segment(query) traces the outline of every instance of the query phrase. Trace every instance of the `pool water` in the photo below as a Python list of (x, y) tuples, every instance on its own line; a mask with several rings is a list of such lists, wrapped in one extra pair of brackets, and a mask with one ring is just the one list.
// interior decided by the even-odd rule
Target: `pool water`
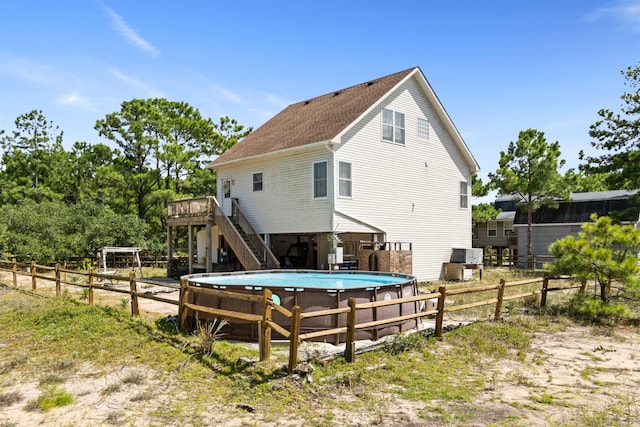
[(339, 290), (344, 289), (366, 289), (406, 282), (410, 276), (387, 274), (353, 273), (302, 271), (298, 270), (289, 272), (251, 272), (243, 274), (224, 274), (199, 277), (193, 281), (201, 284), (216, 285), (221, 288), (227, 285), (238, 286), (244, 286), (252, 288), (281, 288), (302, 290), (307, 289)]

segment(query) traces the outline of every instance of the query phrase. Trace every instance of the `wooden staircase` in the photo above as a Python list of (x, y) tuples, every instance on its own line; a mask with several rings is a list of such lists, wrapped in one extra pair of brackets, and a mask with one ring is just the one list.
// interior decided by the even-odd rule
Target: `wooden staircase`
[(232, 215), (229, 217), (225, 216), (216, 199), (213, 208), (216, 225), (243, 266), (247, 270), (275, 269), (280, 268), (280, 262), (267, 245), (262, 238), (253, 228), (240, 209), (236, 201), (232, 200)]
[(210, 226), (214, 223), (218, 226), (219, 232), (224, 236), (226, 241), (246, 270), (275, 269), (280, 268), (280, 262), (275, 256), (241, 211), (236, 200), (232, 200), (232, 215), (227, 217), (222, 210), (215, 197), (211, 196), (178, 200), (168, 202), (166, 222), (168, 227), (202, 225)]

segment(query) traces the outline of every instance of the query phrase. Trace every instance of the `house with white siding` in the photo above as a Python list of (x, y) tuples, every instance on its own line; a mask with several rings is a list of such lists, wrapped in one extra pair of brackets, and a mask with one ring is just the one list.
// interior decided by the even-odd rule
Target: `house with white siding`
[[(241, 257), (239, 248), (234, 246), (225, 217), (229, 218), (241, 236), (252, 235), (259, 241), (251, 250), (259, 260), (255, 267), (242, 262), (245, 268), (327, 268), (329, 261), (353, 265), (366, 270), (369, 266), (357, 265), (358, 253), (364, 242), (392, 242), (411, 246), (412, 273), (420, 280), (435, 280), (441, 278), (443, 262), (449, 262), (453, 248), (470, 248), (472, 243), (471, 198), (471, 176), (479, 170), (479, 166), (421, 70), (416, 67), (290, 105), (208, 165), (217, 171), (217, 214), (207, 228), (198, 233), (199, 247), (209, 248), (203, 255), (209, 264), (220, 262), (229, 254)], [(342, 259), (329, 258), (329, 254), (342, 255)]]

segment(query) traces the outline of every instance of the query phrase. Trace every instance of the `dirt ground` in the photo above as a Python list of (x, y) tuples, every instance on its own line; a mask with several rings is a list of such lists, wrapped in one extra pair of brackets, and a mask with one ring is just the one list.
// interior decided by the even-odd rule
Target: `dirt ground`
[[(334, 409), (334, 425), (369, 426), (606, 426), (614, 425), (640, 426), (640, 334), (637, 329), (571, 326), (562, 332), (534, 334), (530, 350), (523, 361), (502, 360), (493, 371), (487, 372), (487, 388), (471, 402), (459, 403), (446, 401), (420, 402), (403, 400), (391, 394), (380, 397), (387, 403), (377, 410), (364, 413)], [(65, 383), (65, 389), (73, 390), (74, 402), (70, 405), (53, 409), (49, 412), (27, 411), (24, 404), (42, 393), (37, 381), (13, 378), (0, 385), (2, 393), (17, 391), (24, 397), (22, 401), (0, 408), (0, 427), (19, 426), (68, 426), (129, 425), (133, 426), (164, 425), (148, 414), (160, 410), (174, 400), (189, 398), (172, 393), (172, 380), (163, 373), (150, 370), (143, 372), (145, 380), (141, 385), (133, 384), (105, 396), (102, 390), (134, 372), (140, 374), (138, 366), (111, 366), (97, 372), (94, 366), (78, 367)], [(269, 415), (226, 406), (221, 402), (212, 402), (210, 411), (198, 415), (203, 425), (216, 425), (229, 427), (252, 426), (304, 425), (303, 421), (283, 415), (276, 424)], [(140, 310), (151, 315), (176, 314), (177, 307), (148, 299), (140, 302)], [(177, 297), (177, 293), (151, 287), (149, 291), (168, 298)], [(144, 398), (149, 389), (153, 389), (152, 399)]]

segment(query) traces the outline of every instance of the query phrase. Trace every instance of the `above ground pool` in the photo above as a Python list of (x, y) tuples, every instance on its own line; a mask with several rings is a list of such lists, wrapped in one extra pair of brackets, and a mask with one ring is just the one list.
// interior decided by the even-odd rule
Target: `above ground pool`
[[(206, 273), (183, 276), (192, 285), (236, 292), (262, 295), (265, 288), (272, 292), (274, 302), (291, 311), (294, 306), (299, 306), (302, 313), (342, 307), (347, 307), (348, 299), (354, 297), (358, 303), (397, 299), (417, 295), (417, 283), (414, 277), (395, 273), (351, 271), (287, 270), (265, 270), (258, 271), (223, 273)], [(220, 298), (210, 295), (190, 293), (188, 302), (199, 305), (221, 309), (262, 315), (262, 306), (253, 302)], [(418, 303), (404, 303), (396, 305), (360, 310), (356, 314), (356, 323), (362, 323), (402, 316), (416, 313), (419, 309)], [(301, 319), (300, 334), (346, 326), (346, 314)], [(383, 326), (356, 330), (356, 339), (377, 339), (383, 336), (397, 333), (419, 326), (416, 319)], [(230, 323), (223, 330), (229, 339), (238, 339), (250, 341), (258, 341), (258, 329), (255, 323), (234, 319), (228, 319)], [(289, 330), (290, 320), (274, 310), (272, 320)], [(345, 340), (345, 334), (336, 334), (315, 339), (337, 344)], [(206, 320), (214, 316), (200, 313), (199, 320)], [(274, 338), (278, 338), (274, 331)]]

